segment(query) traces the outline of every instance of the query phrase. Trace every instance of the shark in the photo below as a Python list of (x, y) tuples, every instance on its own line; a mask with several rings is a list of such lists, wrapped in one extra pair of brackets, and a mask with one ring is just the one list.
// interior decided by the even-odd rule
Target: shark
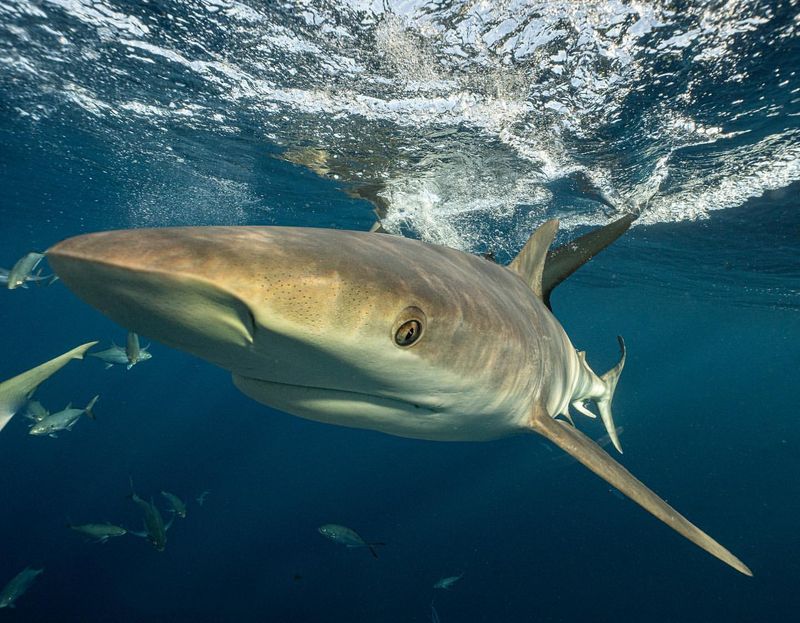
[(625, 361), (625, 345), (620, 337), (620, 362), (602, 375), (590, 368), (585, 353), (576, 349), (552, 311), (551, 294), (554, 288), (628, 229), (636, 217), (629, 214), (551, 250), (559, 225), (555, 219), (542, 223), (508, 266), (459, 250), (383, 233), (278, 226), (183, 227), (108, 231), (83, 234), (58, 243), (46, 252), (49, 265), (74, 294), (123, 326), (231, 371), (234, 385), (252, 399), (293, 415), (332, 424), (370, 429), (394, 435), (436, 441), (486, 441), (522, 433), (540, 434), (684, 537), (740, 572), (752, 576), (750, 569), (731, 552), (683, 516), (573, 425), (571, 411), (594, 417), (587, 404), (595, 403), (613, 446), (621, 451), (610, 405)]

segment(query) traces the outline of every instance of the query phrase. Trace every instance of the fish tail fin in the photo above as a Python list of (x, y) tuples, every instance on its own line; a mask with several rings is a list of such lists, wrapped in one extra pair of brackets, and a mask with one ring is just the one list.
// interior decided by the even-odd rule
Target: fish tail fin
[(550, 440), (626, 496), (693, 543), (745, 575), (752, 576), (751, 570), (735, 556), (715, 540), (684, 517), (618, 463), (598, 445), (579, 431), (558, 420), (553, 419), (544, 408), (540, 408), (532, 415), (529, 428)]
[(99, 398), (99, 395), (95, 395), (91, 400), (86, 406), (84, 410), (85, 414), (91, 419), (96, 421), (96, 416), (94, 415), (93, 408)]
[(378, 546), (384, 546), (387, 544), (384, 542), (368, 542), (367, 546), (371, 553), (373, 557), (377, 559), (379, 557), (375, 548)]
[(604, 391), (602, 395), (594, 399), (598, 407), (602, 421), (605, 427), (611, 441), (618, 452), (622, 453), (622, 449), (614, 422), (611, 408), (611, 404), (618, 381), (626, 360), (626, 350), (624, 341), (622, 337), (617, 336), (621, 351), (621, 356), (619, 361), (615, 366), (600, 377), (604, 385)]

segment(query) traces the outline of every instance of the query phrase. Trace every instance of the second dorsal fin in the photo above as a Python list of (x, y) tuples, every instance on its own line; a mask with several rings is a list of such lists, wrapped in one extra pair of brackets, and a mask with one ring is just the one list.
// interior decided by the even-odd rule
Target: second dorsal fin
[(543, 293), (542, 284), (542, 277), (548, 250), (557, 232), (559, 223), (557, 219), (551, 219), (540, 226), (530, 237), (521, 251), (507, 267), (517, 273), (526, 281), (537, 296), (542, 297)]

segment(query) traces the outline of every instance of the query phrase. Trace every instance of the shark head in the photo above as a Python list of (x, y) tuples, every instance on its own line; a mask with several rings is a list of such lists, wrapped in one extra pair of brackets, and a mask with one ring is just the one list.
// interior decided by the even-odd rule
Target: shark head
[[(126, 230), (84, 235), (64, 241), (48, 251), (48, 260), (61, 279), (80, 297), (128, 329), (193, 354), (233, 372), (235, 385), (254, 399), (296, 415), (343, 425), (369, 428), (400, 435), (436, 439), (483, 439), (508, 434), (525, 396), (536, 392), (536, 373), (519, 361), (536, 362), (537, 333), (526, 307), (535, 297), (522, 281), (505, 268), (458, 251), (391, 236), (334, 230), (267, 227), (223, 227)], [(483, 418), (488, 412), (501, 414), (500, 418)], [(509, 303), (496, 306), (498, 297)]]

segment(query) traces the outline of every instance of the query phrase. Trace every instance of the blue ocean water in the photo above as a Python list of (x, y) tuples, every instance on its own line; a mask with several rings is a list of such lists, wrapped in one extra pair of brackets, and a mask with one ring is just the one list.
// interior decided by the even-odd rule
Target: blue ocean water
[[(99, 396), (95, 423), (86, 419), (56, 439), (29, 436), (21, 413), (0, 434), (1, 584), (28, 565), (45, 570), (4, 619), (19, 621), (431, 621), (431, 603), (442, 621), (792, 621), (797, 610), (800, 434), (794, 413), (800, 366), (800, 76), (797, 2), (366, 2), (353, 1), (260, 3), (235, 1), (11, 0), (0, 6), (0, 266), (75, 234), (117, 228), (219, 224), (293, 225), (368, 230), (377, 204), (388, 231), (510, 260), (536, 226), (554, 215), (562, 220), (561, 243), (632, 209), (642, 214), (630, 232), (556, 290), (555, 315), (597, 371), (617, 360), (616, 335), (624, 335), (630, 354), (613, 404), (629, 470), (749, 564), (756, 575), (744, 578), (674, 533), (533, 435), (483, 443), (441, 443), (410, 440), (301, 420), (253, 402), (234, 389), (227, 372), (154, 342), (151, 359), (128, 371), (92, 360), (71, 363), (39, 388), (36, 397), (52, 411)], [(6, 379), (88, 340), (123, 343), (126, 332), (57, 284), (1, 292), (0, 379)], [(109, 521), (140, 530), (141, 513), (127, 498), (130, 477), (141, 496), (160, 503), (163, 488), (188, 501), (188, 516), (171, 527), (164, 553), (132, 535), (94, 545), (66, 528), (67, 523)], [(325, 522), (349, 525), (369, 540), (386, 541), (377, 561), (362, 549), (346, 550), (317, 534)], [(433, 591), (437, 579), (464, 573), (450, 591)], [(597, 439), (601, 424), (583, 419), (578, 427)]]

